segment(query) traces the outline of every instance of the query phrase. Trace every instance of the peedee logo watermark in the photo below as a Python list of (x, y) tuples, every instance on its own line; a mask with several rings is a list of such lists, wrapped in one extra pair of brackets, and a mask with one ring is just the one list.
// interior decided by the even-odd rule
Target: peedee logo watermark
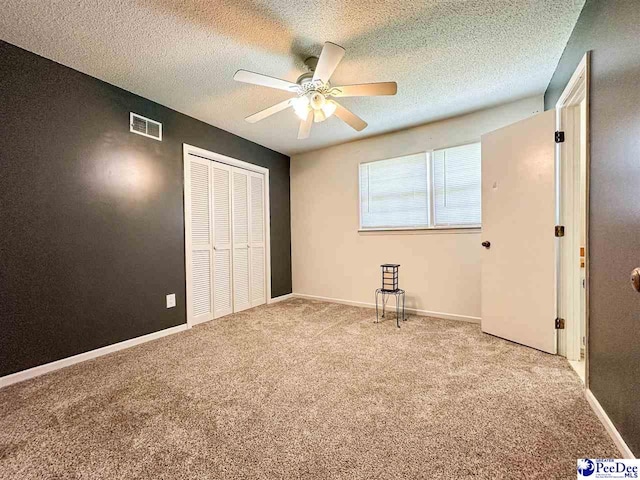
[(640, 479), (640, 460), (610, 459), (579, 459), (577, 462), (577, 478), (593, 480), (598, 479)]

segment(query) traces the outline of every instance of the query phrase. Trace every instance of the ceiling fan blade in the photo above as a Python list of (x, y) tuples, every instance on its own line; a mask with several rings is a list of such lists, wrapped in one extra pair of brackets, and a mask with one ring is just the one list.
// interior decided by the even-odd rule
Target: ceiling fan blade
[(234, 80), (245, 83), (257, 85), (288, 91), (295, 94), (298, 87), (297, 84), (284, 80), (257, 73), (244, 70), (238, 70), (234, 76)]
[(283, 110), (292, 106), (292, 99), (288, 99), (284, 101), (265, 109), (245, 118), (245, 120), (250, 123), (255, 123), (268, 117)]
[(374, 96), (387, 95), (395, 95), (397, 92), (397, 82), (381, 82), (379, 83), (374, 83), (350, 85), (340, 86), (331, 88), (330, 95), (336, 97)]
[(369, 125), (363, 120), (359, 117), (335, 101), (336, 106), (335, 115), (339, 118), (357, 131), (361, 131)]
[(314, 115), (313, 110), (310, 110), (307, 116), (306, 120), (302, 121), (300, 125), (297, 139), (305, 139), (309, 137), (311, 129), (313, 123)]
[(325, 83), (328, 81), (345, 54), (345, 50), (344, 48), (330, 42), (326, 42), (324, 45), (313, 75), (313, 80), (320, 80)]

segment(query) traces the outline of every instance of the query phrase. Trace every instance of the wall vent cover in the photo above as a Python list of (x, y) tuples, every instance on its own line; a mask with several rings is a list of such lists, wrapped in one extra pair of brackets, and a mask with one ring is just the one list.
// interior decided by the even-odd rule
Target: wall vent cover
[(130, 114), (130, 132), (134, 133), (158, 140), (158, 141), (162, 141), (162, 124), (132, 112)]

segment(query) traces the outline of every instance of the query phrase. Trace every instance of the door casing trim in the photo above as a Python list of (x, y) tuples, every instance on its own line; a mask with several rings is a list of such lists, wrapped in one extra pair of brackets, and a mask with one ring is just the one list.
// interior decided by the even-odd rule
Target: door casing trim
[[(590, 77), (590, 59), (591, 51), (585, 53), (555, 106), (556, 116), (556, 130), (563, 131), (567, 108), (579, 106), (584, 99), (586, 105), (585, 114), (585, 133), (586, 143), (585, 147), (586, 177), (586, 201), (585, 212), (586, 218), (585, 233), (585, 294), (586, 298), (585, 315), (585, 389), (589, 388), (589, 245), (589, 221), (590, 147), (589, 103)], [(576, 349), (580, 349), (580, 325), (573, 304), (567, 306), (569, 295), (562, 287), (562, 274), (560, 268), (560, 264), (566, 251), (562, 246), (573, 247), (571, 231), (564, 228), (570, 236), (557, 239), (560, 247), (557, 267), (558, 277), (557, 289), (558, 305), (558, 316), (564, 318), (566, 323), (564, 331), (559, 331), (558, 340), (558, 354), (565, 356), (573, 356)], [(568, 157), (572, 162), (576, 146), (580, 141), (580, 129), (576, 131), (568, 131), (565, 135), (565, 142), (556, 144), (556, 173), (558, 185), (557, 191), (558, 199), (556, 206), (557, 224), (564, 224), (573, 219), (563, 218), (563, 178), (567, 173), (574, 175), (573, 165), (570, 170), (563, 166), (563, 160)], [(573, 216), (581, 213), (573, 211)]]

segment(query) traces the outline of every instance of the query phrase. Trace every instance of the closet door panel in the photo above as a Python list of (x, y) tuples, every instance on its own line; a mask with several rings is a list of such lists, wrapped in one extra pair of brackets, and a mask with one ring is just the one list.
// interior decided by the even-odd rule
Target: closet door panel
[(191, 300), (193, 317), (196, 323), (204, 322), (211, 319), (212, 306), (211, 283), (211, 253), (207, 250), (200, 250), (194, 249), (192, 256), (192, 289)]
[(231, 197), (231, 168), (225, 165), (212, 162), (213, 208), (214, 258), (214, 272), (213, 276), (214, 296), (214, 317), (216, 318), (233, 312), (232, 286), (232, 256)]
[(252, 243), (263, 244), (264, 242), (264, 176), (254, 174), (250, 176), (251, 190), (251, 239)]
[(265, 261), (265, 253), (266, 249), (265, 240), (265, 197), (264, 176), (260, 174), (251, 173), (249, 177), (250, 181), (250, 244), (251, 276), (250, 280), (251, 284), (251, 305), (254, 306), (266, 303), (266, 281), (265, 272), (266, 268)]
[(232, 285), (232, 266), (231, 249), (215, 252), (215, 264), (214, 266), (216, 274), (214, 279), (215, 305), (215, 318), (228, 314), (233, 312), (232, 293), (231, 295)]
[(249, 177), (247, 172), (240, 169), (232, 168), (232, 215), (233, 237), (233, 303), (235, 312), (249, 308), (251, 304), (250, 265), (250, 258), (249, 254), (250, 246), (249, 240), (250, 236)]
[(211, 213), (211, 174), (209, 162), (195, 157), (187, 157), (185, 166), (186, 208), (187, 212), (186, 233), (190, 241), (190, 247), (188, 251), (186, 260), (190, 270), (187, 280), (187, 303), (188, 317), (192, 325), (213, 319), (213, 287), (212, 283), (213, 259), (213, 253)]
[(234, 249), (234, 256), (233, 260), (234, 264), (234, 307), (236, 312), (243, 310), (250, 307), (249, 296), (250, 287), (249, 282), (249, 249), (246, 248), (242, 249)]
[(260, 305), (266, 303), (265, 272), (265, 252), (263, 247), (251, 247), (251, 280), (252, 306)]

